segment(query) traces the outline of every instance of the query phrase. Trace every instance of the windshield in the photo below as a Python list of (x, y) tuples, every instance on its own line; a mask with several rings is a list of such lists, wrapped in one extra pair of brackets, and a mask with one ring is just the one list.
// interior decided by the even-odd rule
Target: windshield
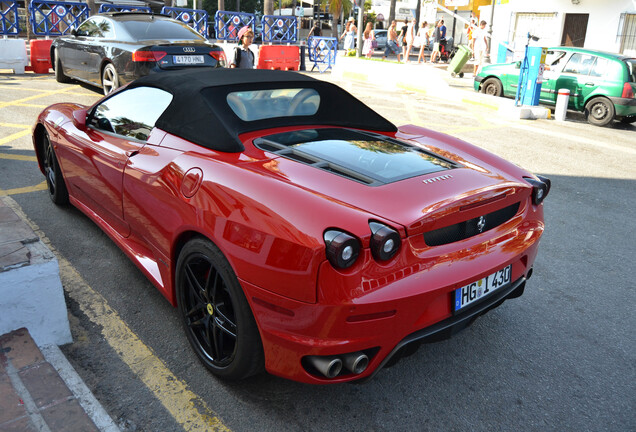
[(178, 22), (159, 19), (150, 21), (144, 20), (131, 20), (122, 21), (121, 24), (127, 30), (134, 40), (205, 40), (202, 36), (192, 29), (184, 24)]

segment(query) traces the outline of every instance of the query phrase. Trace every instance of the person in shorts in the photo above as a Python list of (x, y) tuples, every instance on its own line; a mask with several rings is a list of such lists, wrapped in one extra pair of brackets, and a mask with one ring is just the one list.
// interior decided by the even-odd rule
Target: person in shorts
[(474, 75), (477, 75), (482, 66), (484, 60), (488, 55), (488, 34), (485, 28), (486, 26), (486, 21), (482, 20), (479, 27), (473, 32), (474, 48)]
[(398, 37), (396, 29), (397, 22), (393, 20), (387, 32), (387, 41), (385, 50), (384, 55), (382, 59), (384, 60), (392, 53), (396, 55), (398, 62), (400, 62), (401, 50), (398, 44)]

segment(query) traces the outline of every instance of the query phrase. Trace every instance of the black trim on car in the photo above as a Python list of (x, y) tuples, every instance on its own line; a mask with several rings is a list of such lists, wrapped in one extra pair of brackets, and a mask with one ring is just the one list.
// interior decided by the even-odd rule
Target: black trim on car
[(478, 82), (479, 83), (480, 83), (486, 78), (478, 75), (474, 77), (474, 81)]
[(636, 106), (636, 98), (631, 98), (613, 97), (609, 97), (610, 101), (615, 105), (628, 106)]
[[(387, 357), (381, 363), (371, 375), (357, 382), (369, 380), (381, 369), (386, 366), (394, 364), (401, 356), (403, 351), (412, 353), (422, 343), (430, 343), (442, 341), (450, 338), (466, 328), (472, 324), (476, 318), (497, 307), (507, 299), (515, 298), (521, 296), (524, 290), (527, 278), (523, 276), (507, 287), (499, 290), (468, 309), (435, 324), (410, 334), (400, 341)], [(415, 345), (415, 349), (409, 350), (411, 345)]]

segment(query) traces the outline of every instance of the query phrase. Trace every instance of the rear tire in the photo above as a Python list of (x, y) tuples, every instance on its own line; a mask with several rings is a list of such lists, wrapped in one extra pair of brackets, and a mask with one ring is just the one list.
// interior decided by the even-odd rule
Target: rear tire
[(613, 120), (615, 113), (615, 109), (613, 103), (609, 100), (603, 97), (597, 97), (590, 100), (585, 107), (585, 114), (589, 123), (598, 126), (606, 126)]
[(500, 80), (496, 78), (487, 78), (483, 83), (481, 88), (481, 92), (485, 94), (496, 96), (503, 96), (503, 88), (502, 84)]
[(42, 139), (42, 153), (44, 172), (46, 180), (49, 196), (53, 203), (57, 205), (64, 205), (68, 203), (69, 199), (68, 191), (62, 174), (59, 165), (57, 158), (47, 132), (44, 132)]
[(104, 95), (107, 95), (118, 88), (120, 86), (118, 73), (112, 63), (109, 63), (104, 66), (102, 73), (102, 86)]
[(59, 55), (59, 53), (56, 48), (54, 53), (55, 59), (55, 66), (54, 70), (56, 81), (60, 83), (68, 83), (72, 80), (71, 79), (65, 75), (63, 69)]
[(179, 313), (189, 342), (201, 362), (215, 375), (221, 378), (232, 380), (243, 379), (264, 371), (264, 355), (259, 332), (251, 310), (240, 285), (229, 263), (220, 250), (209, 240), (202, 238), (194, 238), (184, 246), (178, 258), (176, 268), (176, 292)]

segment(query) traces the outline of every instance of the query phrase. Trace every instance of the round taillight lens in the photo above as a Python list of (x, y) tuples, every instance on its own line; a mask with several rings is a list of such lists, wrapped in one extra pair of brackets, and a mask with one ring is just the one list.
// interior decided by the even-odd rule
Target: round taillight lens
[(334, 267), (340, 269), (345, 269), (353, 265), (357, 259), (361, 250), (360, 243), (356, 238), (342, 231), (336, 230), (329, 230), (324, 233), (324, 239), (326, 246), (326, 252), (327, 258)]
[(398, 251), (401, 245), (401, 239), (397, 231), (383, 224), (376, 222), (370, 222), (369, 224), (372, 234), (370, 245), (371, 251), (374, 258), (379, 261), (385, 261), (391, 259)]

